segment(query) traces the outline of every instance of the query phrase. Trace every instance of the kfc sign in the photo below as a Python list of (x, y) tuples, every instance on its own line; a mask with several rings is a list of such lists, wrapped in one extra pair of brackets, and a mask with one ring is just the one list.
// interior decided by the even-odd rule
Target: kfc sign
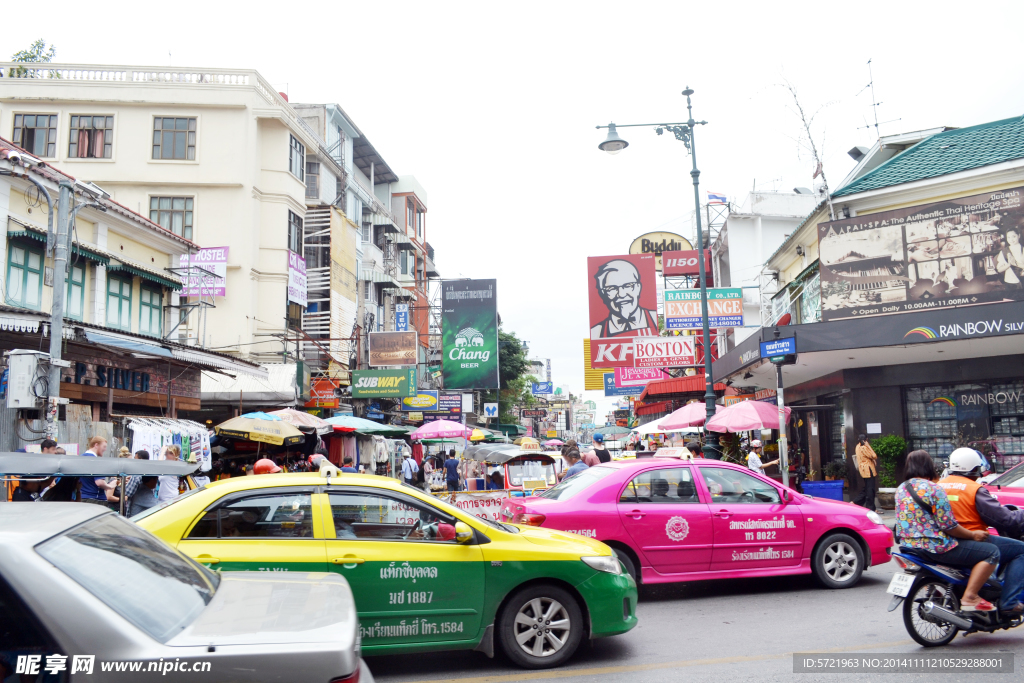
[(694, 341), (692, 337), (659, 337), (650, 339), (638, 338), (634, 340), (633, 348), (634, 366), (638, 368), (663, 368), (668, 367), (691, 366), (695, 364)]
[(595, 369), (603, 368), (634, 367), (633, 360), (633, 346), (634, 338), (618, 338), (592, 338), (590, 341), (591, 367)]
[[(697, 249), (690, 251), (667, 251), (662, 254), (663, 268), (663, 275), (668, 276), (699, 276), (699, 257)], [(704, 254), (705, 272), (709, 277), (712, 273), (712, 264), (710, 250), (706, 249)]]

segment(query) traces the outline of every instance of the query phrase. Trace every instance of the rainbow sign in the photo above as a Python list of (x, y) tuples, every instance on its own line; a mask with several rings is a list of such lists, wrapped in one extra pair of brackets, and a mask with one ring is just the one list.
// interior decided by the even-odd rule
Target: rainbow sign
[(934, 399), (929, 402), (929, 404), (942, 403), (950, 406), (956, 408), (956, 404), (957, 405), (953, 399), (949, 397), (942, 396)]
[(939, 337), (933, 328), (921, 326), (923, 327), (917, 327), (911, 330), (904, 335), (904, 339), (914, 334), (918, 334), (928, 339), (936, 339)]

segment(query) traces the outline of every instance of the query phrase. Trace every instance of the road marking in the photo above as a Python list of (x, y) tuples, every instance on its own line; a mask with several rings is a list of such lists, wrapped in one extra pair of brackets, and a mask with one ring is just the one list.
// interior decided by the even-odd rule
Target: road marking
[[(409, 683), (435, 683), (441, 680), (450, 680), (459, 683), (509, 683), (517, 681), (530, 681), (637, 672), (663, 669), (783, 659), (792, 656), (794, 652), (775, 654), (716, 658), (693, 660), (680, 660), (658, 663), (563, 670), (553, 670), (540, 672), (472, 677), (462, 677), (438, 679), (427, 679)], [(913, 639), (815, 650), (800, 650), (806, 653), (827, 653), (851, 651), (866, 651), (880, 648), (913, 644)]]

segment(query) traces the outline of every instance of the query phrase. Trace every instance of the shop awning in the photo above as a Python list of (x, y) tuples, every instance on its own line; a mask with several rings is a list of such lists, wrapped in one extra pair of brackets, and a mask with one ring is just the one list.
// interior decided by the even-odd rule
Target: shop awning
[(225, 403), (237, 407), (240, 403), (249, 408), (260, 406), (272, 406), (277, 407), (294, 405), (297, 400), (296, 374), (297, 370), (295, 363), (289, 364), (272, 363), (261, 366), (262, 375), (251, 374), (234, 377), (203, 373), (201, 380), (201, 399), (203, 403)]
[(90, 330), (83, 330), (88, 342), (125, 350), (130, 352), (170, 358), (174, 357), (172, 351), (164, 346), (133, 339), (106, 335)]
[(169, 288), (175, 290), (181, 290), (183, 285), (180, 281), (174, 280), (139, 266), (122, 262), (109, 265), (107, 268), (108, 273), (124, 272)]
[[(110, 257), (97, 249), (76, 243), (72, 244), (72, 253), (100, 264), (104, 265), (108, 265), (110, 261)], [(22, 238), (34, 240), (42, 243), (46, 243), (46, 233), (32, 228), (26, 228), (8, 232), (6, 236), (10, 239)]]

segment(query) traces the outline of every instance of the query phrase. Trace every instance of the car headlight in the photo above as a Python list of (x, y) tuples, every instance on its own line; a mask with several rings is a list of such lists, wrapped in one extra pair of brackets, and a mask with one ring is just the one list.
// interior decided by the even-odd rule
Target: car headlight
[(867, 518), (872, 522), (879, 525), (884, 525), (884, 522), (880, 515), (873, 511), (867, 511)]
[(622, 573), (622, 568), (618, 559), (614, 556), (590, 556), (579, 558), (584, 562), (596, 570), (617, 575)]

